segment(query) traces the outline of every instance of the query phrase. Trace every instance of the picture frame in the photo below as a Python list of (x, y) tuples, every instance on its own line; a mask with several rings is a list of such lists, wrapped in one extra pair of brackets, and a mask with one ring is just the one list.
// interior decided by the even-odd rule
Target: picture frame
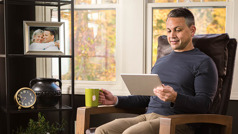
[(64, 22), (50, 22), (30, 21), (23, 21), (24, 49), (24, 55), (65, 55), (65, 26)]

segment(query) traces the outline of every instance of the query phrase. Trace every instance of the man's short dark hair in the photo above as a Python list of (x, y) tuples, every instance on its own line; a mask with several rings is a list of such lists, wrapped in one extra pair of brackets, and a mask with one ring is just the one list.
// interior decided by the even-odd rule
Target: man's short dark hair
[(168, 15), (167, 18), (168, 19), (170, 17), (184, 17), (187, 25), (189, 27), (196, 24), (195, 23), (194, 17), (191, 11), (186, 8), (177, 8), (172, 10), (171, 10)]
[(47, 27), (47, 28), (44, 29), (44, 31), (49, 31), (51, 35), (55, 35), (55, 30), (52, 28)]

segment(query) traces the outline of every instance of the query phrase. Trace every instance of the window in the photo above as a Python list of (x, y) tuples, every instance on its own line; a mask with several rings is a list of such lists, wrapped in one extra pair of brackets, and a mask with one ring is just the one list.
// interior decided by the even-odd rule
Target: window
[[(112, 88), (117, 87), (117, 79), (120, 69), (117, 65), (121, 62), (117, 60), (117, 43), (117, 25), (118, 20), (117, 13), (118, 4), (117, 0), (75, 0), (74, 19), (74, 42), (75, 68), (75, 89), (76, 93), (84, 93), (84, 88), (95, 88), (93, 87), (101, 88), (105, 88), (105, 86), (110, 89), (113, 90)], [(65, 22), (67, 30), (65, 34), (68, 39), (66, 43), (66, 50), (69, 55), (71, 50), (70, 51), (71, 17), (71, 13), (70, 8), (66, 6), (61, 8), (61, 21)], [(63, 88), (68, 89), (71, 83), (70, 81), (71, 77), (71, 62), (69, 58), (62, 58), (62, 74)], [(52, 70), (51, 75), (58, 78), (58, 59), (52, 59), (52, 65), (51, 63)], [(51, 9), (51, 21), (57, 21), (58, 15), (57, 9)], [(65, 90), (67, 94), (67, 90)]]
[(197, 28), (196, 33), (197, 34), (204, 34), (225, 33), (229, 30), (226, 30), (227, 12), (229, 4), (226, 0), (155, 0), (148, 4), (148, 14), (152, 14), (148, 19), (149, 30), (152, 30), (151, 35), (149, 31), (148, 33), (148, 47), (152, 49), (148, 49), (147, 53), (152, 55), (148, 58), (148, 63), (150, 66), (148, 66), (147, 71), (150, 72), (151, 67), (152, 65), (153, 66), (156, 61), (157, 55), (157, 41), (158, 37), (162, 35), (166, 35), (166, 21), (167, 15), (173, 8), (178, 7), (185, 7), (189, 8), (194, 15), (195, 19), (195, 24)]
[[(165, 21), (167, 13), (173, 8), (180, 7), (188, 7), (194, 13), (196, 21), (197, 34), (208, 33), (229, 33), (230, 37), (238, 38), (238, 32), (237, 34), (238, 26), (234, 24), (238, 19), (237, 15), (238, 9), (236, 9), (234, 5), (238, 5), (238, 1), (232, 0), (146, 0), (75, 0), (75, 15), (74, 19), (75, 28), (74, 32), (75, 36), (75, 94), (79, 94), (84, 93), (84, 88), (102, 88), (109, 89), (114, 95), (126, 95), (129, 93), (121, 79), (120, 74), (123, 73), (149, 73), (155, 61), (157, 43), (157, 39), (159, 35), (166, 34), (164, 31), (165, 27)], [(38, 74), (47, 74), (42, 77), (51, 77), (53, 74), (57, 79), (58, 75), (58, 71), (54, 66), (58, 65), (58, 58), (46, 60), (47, 62), (43, 60), (38, 62), (41, 66), (37, 68)], [(62, 65), (63, 93), (69, 93), (70, 85), (71, 64), (68, 58), (62, 58)], [(66, 6), (61, 8), (61, 20), (67, 24), (66, 29), (70, 30), (70, 8)], [(54, 9), (49, 9), (42, 16), (49, 18), (53, 21), (57, 21), (57, 11)], [(67, 53), (71, 54), (70, 45), (70, 31), (66, 31), (66, 39)], [(233, 89), (232, 98), (238, 98), (238, 89)], [(236, 80), (238, 73), (236, 68), (234, 75), (234, 80)], [(238, 86), (233, 84), (235, 88)]]
[[(115, 51), (116, 39), (116, 11), (111, 9), (105, 10), (80, 10), (76, 8), (75, 11), (75, 49), (74, 47), (75, 55), (75, 80), (90, 81), (115, 81), (116, 77), (116, 64), (115, 55), (116, 49)], [(61, 10), (61, 18), (64, 22), (69, 22), (70, 16), (70, 12), (67, 10)], [(68, 72), (63, 75), (63, 80), (69, 80), (71, 76), (70, 77), (70, 73), (69, 69)], [(66, 35), (70, 35), (71, 31), (70, 30), (70, 24), (66, 23), (66, 29), (69, 29)], [(57, 14), (57, 11), (53, 10), (53, 14)], [(58, 16), (53, 16), (52, 19)]]

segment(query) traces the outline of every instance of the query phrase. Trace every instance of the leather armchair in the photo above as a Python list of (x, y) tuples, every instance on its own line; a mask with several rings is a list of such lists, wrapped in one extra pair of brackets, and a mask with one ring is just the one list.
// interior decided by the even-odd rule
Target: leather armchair
[[(236, 39), (230, 39), (228, 34), (206, 34), (202, 35), (197, 35), (193, 38), (193, 42), (194, 46), (198, 48), (212, 58), (217, 66), (219, 79), (217, 91), (212, 105), (211, 106), (208, 114), (195, 114), (173, 115), (161, 118), (160, 123), (160, 134), (175, 134), (175, 129), (176, 125), (195, 123), (199, 123), (199, 126), (196, 130), (196, 134), (231, 134), (232, 130), (232, 117), (226, 115), (229, 100), (231, 91), (232, 80), (233, 76), (234, 64), (237, 44)], [(95, 114), (116, 113), (137, 113), (135, 114), (145, 113), (146, 108), (144, 109), (123, 109), (117, 108), (113, 106), (102, 106), (93, 108), (85, 107), (79, 107), (77, 110), (77, 115), (75, 123), (75, 129), (76, 134), (84, 134), (86, 130), (90, 128), (90, 116)], [(166, 36), (160, 36), (158, 39), (158, 53), (157, 58), (159, 58), (170, 53), (172, 50), (169, 45)]]

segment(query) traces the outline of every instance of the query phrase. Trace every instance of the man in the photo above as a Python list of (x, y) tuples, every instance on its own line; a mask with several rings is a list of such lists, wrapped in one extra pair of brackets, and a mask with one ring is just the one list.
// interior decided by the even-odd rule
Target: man
[(55, 32), (54, 30), (50, 28), (46, 28), (45, 30), (44, 28), (43, 39), (43, 43), (45, 43), (46, 47), (45, 46), (44, 50), (51, 51), (59, 50), (59, 43), (57, 42), (55, 42)]
[(45, 30), (44, 28), (44, 32), (43, 36), (44, 34), (43, 39), (44, 44), (45, 43), (54, 42), (55, 37), (54, 39), (55, 34), (54, 30), (47, 28)]
[[(136, 134), (140, 133), (147, 134), (159, 134), (159, 129), (160, 117), (169, 115), (193, 113), (207, 113), (208, 109), (212, 102), (217, 88), (218, 79), (216, 67), (212, 59), (193, 46), (192, 39), (196, 30), (193, 14), (186, 8), (178, 8), (171, 11), (168, 15), (166, 23), (167, 33), (167, 39), (173, 50), (170, 54), (157, 60), (152, 70), (152, 74), (158, 74), (164, 86), (155, 88), (154, 91), (155, 96), (113, 96), (109, 91), (102, 89), (104, 93), (100, 93), (100, 98), (99, 100), (101, 104), (110, 105), (114, 105), (117, 107), (147, 107), (147, 113), (133, 118), (117, 119), (101, 126), (96, 129), (96, 134)], [(176, 134), (190, 134), (194, 133), (193, 128), (189, 125), (181, 125), (176, 128)]]

